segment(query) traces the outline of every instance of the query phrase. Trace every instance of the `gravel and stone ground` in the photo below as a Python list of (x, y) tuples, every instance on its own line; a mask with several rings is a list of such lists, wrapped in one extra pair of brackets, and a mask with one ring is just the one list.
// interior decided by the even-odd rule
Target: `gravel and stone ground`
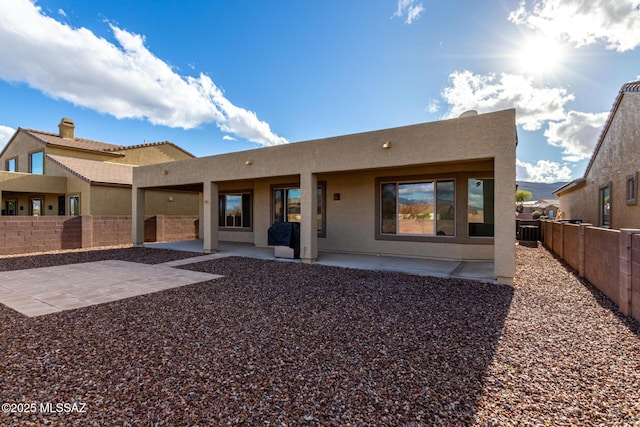
[[(425, 425), (532, 426), (563, 425), (590, 426), (640, 426), (640, 324), (623, 316), (601, 293), (579, 280), (543, 248), (517, 248), (517, 276), (513, 287), (461, 280), (453, 280), (231, 257), (183, 267), (226, 276), (220, 279), (106, 304), (28, 319), (0, 304), (0, 402), (4, 402), (0, 425), (189, 426), (232, 425), (368, 425), (419, 426)], [(0, 271), (108, 259), (117, 259), (154, 264), (195, 255), (159, 249), (125, 248), (0, 259)]]

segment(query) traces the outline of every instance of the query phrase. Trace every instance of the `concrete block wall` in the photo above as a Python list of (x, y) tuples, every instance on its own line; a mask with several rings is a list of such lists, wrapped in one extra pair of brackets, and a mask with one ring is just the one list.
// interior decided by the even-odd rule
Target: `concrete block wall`
[(130, 216), (91, 216), (92, 222), (92, 236), (93, 242), (92, 246), (111, 246), (131, 243), (132, 217)]
[(9, 216), (0, 218), (0, 253), (5, 255), (47, 251), (63, 249), (78, 248), (82, 243), (82, 224), (79, 217), (36, 217)]
[(543, 221), (542, 226), (545, 230), (543, 234), (543, 244), (571, 266), (577, 270), (579, 275), (587, 280), (615, 303), (625, 315), (629, 315), (640, 322), (640, 230), (633, 229), (611, 230), (592, 226), (588, 224), (577, 225), (555, 221)]
[[(69, 249), (74, 249), (131, 244), (132, 216), (99, 216), (85, 215), (81, 216), (0, 216), (0, 255), (24, 254)], [(170, 241), (194, 239), (198, 238), (198, 216), (158, 216), (148, 218), (145, 222), (145, 241)]]
[(587, 227), (585, 231), (585, 268), (584, 277), (612, 300), (620, 307), (619, 293), (620, 281), (620, 257), (619, 248), (620, 232), (613, 230), (603, 229), (592, 227)]
[(197, 239), (199, 234), (199, 220), (197, 216), (176, 216), (156, 215), (156, 232), (155, 241), (171, 241)]
[(566, 224), (563, 229), (563, 258), (570, 266), (576, 270), (580, 270), (580, 225), (570, 224)]
[(632, 236), (631, 259), (631, 311), (632, 315), (635, 319), (640, 320), (640, 234), (635, 234)]

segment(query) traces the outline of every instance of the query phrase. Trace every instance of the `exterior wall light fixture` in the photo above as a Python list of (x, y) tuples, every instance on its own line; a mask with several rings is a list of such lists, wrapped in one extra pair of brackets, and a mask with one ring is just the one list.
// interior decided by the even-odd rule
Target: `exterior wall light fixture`
[(170, 172), (167, 170), (163, 170), (162, 173), (164, 175), (166, 175)]
[(391, 148), (391, 143), (390, 141), (386, 141), (382, 144), (382, 148), (387, 149)]
[(253, 164), (253, 161), (250, 159), (249, 159), (245, 161), (245, 165), (247, 165), (248, 166)]

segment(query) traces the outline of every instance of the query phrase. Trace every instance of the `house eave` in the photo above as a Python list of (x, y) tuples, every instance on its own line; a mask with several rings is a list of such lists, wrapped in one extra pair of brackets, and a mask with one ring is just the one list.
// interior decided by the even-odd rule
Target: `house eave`
[(580, 187), (586, 183), (586, 179), (584, 178), (579, 178), (575, 180), (574, 180), (555, 190), (551, 192), (557, 197), (561, 194), (571, 191)]

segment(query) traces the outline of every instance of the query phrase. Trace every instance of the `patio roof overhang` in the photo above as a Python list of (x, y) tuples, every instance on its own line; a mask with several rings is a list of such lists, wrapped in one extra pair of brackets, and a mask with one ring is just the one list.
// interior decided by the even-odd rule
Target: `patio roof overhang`
[(67, 185), (67, 178), (65, 177), (38, 175), (26, 173), (0, 171), (0, 191), (23, 192), (51, 193), (60, 194), (66, 193)]

